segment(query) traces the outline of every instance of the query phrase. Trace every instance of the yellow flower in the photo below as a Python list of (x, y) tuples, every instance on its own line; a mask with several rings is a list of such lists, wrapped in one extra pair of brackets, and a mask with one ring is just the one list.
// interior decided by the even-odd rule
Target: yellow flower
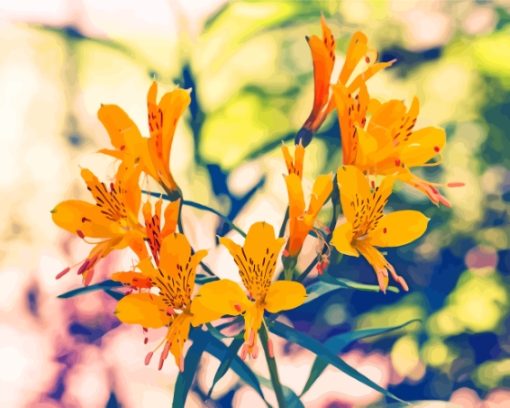
[[(95, 200), (95, 204), (80, 200), (69, 200), (61, 202), (52, 211), (53, 221), (62, 228), (77, 235), (81, 238), (97, 238), (101, 240), (94, 243), (94, 247), (78, 269), (78, 274), (82, 274), (85, 286), (89, 284), (93, 276), (93, 271), (97, 262), (109, 254), (112, 250), (125, 248), (129, 246), (141, 258), (148, 256), (143, 239), (144, 235), (143, 227), (138, 223), (138, 215), (141, 197), (141, 193), (138, 183), (140, 168), (130, 163), (123, 162), (119, 167), (114, 181), (109, 186), (99, 181), (95, 175), (88, 169), (82, 169), (81, 175)], [(61, 277), (71, 269), (67, 268), (56, 277)]]
[[(344, 64), (336, 81), (332, 78), (332, 74), (335, 62), (335, 39), (324, 18), (321, 16), (322, 38), (314, 35), (307, 39), (312, 55), (314, 75), (314, 99), (311, 112), (296, 137), (296, 143), (301, 142), (304, 146), (308, 145), (313, 135), (320, 127), (330, 112), (334, 109), (335, 105), (331, 97), (330, 86), (331, 81), (348, 86), (349, 92), (354, 92), (366, 81), (379, 71), (392, 65), (395, 60), (376, 64), (378, 51), (369, 49), (367, 37), (361, 32), (354, 33), (349, 43)], [(358, 68), (359, 73), (350, 81), (353, 71)]]
[[(428, 127), (417, 130), (413, 130), (419, 111), (419, 101), (415, 97), (408, 111), (401, 100), (392, 100), (382, 103), (375, 99), (370, 99), (366, 88), (363, 84), (355, 97), (343, 85), (338, 85), (333, 88), (337, 107), (342, 141), (343, 165), (354, 165), (369, 174), (378, 175), (386, 175), (395, 174), (397, 178), (425, 193), (434, 204), (441, 204), (449, 206), (449, 202), (440, 193), (437, 188), (440, 184), (429, 182), (411, 173), (411, 168), (435, 165), (439, 164), (439, 160), (433, 163), (428, 163), (433, 159), (439, 156), (446, 142), (446, 135), (443, 129), (435, 127)], [(450, 183), (446, 185), (452, 187), (463, 185), (462, 183)], [(371, 119), (366, 121), (369, 114)]]
[[(271, 281), (275, 272), (278, 255), (284, 243), (284, 239), (275, 237), (274, 230), (272, 226), (264, 222), (257, 222), (250, 227), (244, 245), (240, 246), (227, 237), (220, 238), (221, 243), (228, 249), (238, 267), (243, 284), (247, 291), (247, 296), (237, 283), (226, 279), (208, 283), (200, 288), (197, 298), (204, 305), (203, 309), (209, 310), (212, 315), (238, 314), (244, 312), (245, 328), (245, 343), (241, 351), (241, 355), (244, 359), (248, 353), (255, 359), (258, 352), (256, 336), (263, 322), (264, 311), (274, 313), (299, 307), (304, 302), (306, 295), (306, 290), (300, 283), (292, 281)], [(233, 313), (234, 309), (238, 313)]]
[(396, 281), (407, 291), (408, 287), (404, 279), (398, 275), (393, 267), (376, 247), (395, 247), (405, 245), (417, 239), (425, 232), (429, 219), (419, 212), (410, 210), (397, 211), (384, 215), (383, 211), (392, 190), (393, 177), (385, 177), (380, 186), (371, 190), (368, 180), (359, 169), (353, 166), (344, 166), (338, 170), (337, 176), (341, 199), (341, 203), (346, 222), (336, 227), (334, 231), (331, 243), (342, 254), (358, 257), (360, 253), (374, 269), (381, 290), (385, 293), (389, 280), (388, 271)]
[(102, 149), (101, 152), (123, 160), (127, 157), (140, 160), (143, 166), (143, 171), (159, 182), (169, 196), (173, 199), (179, 198), (181, 193), (170, 171), (170, 160), (172, 144), (177, 122), (191, 101), (189, 91), (179, 88), (165, 94), (157, 104), (157, 83), (153, 82), (147, 95), (149, 138), (143, 137), (136, 125), (122, 109), (116, 105), (102, 105), (98, 112), (98, 117), (108, 132), (114, 150)]
[[(157, 349), (163, 346), (163, 350), (160, 357), (159, 368), (161, 369), (168, 353), (172, 353), (179, 368), (183, 372), (184, 366), (183, 347), (189, 336), (190, 325), (197, 326), (221, 317), (222, 315), (205, 308), (202, 300), (195, 302), (197, 298), (191, 299), (195, 281), (196, 268), (206, 254), (204, 249), (193, 254), (190, 244), (184, 235), (177, 233), (171, 233), (164, 238), (161, 245), (159, 265), (155, 268), (149, 258), (142, 260), (138, 266), (142, 272), (142, 278), (148, 278), (159, 292), (152, 291), (128, 294), (119, 301), (115, 313), (118, 319), (125, 323), (132, 324), (138, 324), (145, 328), (157, 328), (168, 327), (167, 334)], [(222, 312), (236, 314), (236, 309), (225, 308)], [(149, 362), (155, 350), (147, 354), (146, 365)]]

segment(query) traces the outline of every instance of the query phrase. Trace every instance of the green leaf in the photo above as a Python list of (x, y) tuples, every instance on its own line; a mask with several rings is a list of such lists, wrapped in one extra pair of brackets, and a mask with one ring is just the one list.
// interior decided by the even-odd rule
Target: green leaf
[(208, 399), (212, 394), (213, 390), (217, 382), (225, 375), (229, 368), (233, 360), (237, 355), (240, 348), (244, 342), (244, 340), (241, 336), (241, 338), (235, 338), (230, 345), (227, 352), (225, 357), (221, 361), (220, 365), (217, 370), (214, 377), (213, 382), (208, 392)]
[[(179, 373), (176, 381), (172, 406), (174, 408), (181, 408), (185, 406), (186, 399), (200, 360), (203, 353), (206, 349), (208, 342), (208, 338), (204, 336), (197, 336), (193, 339), (193, 343), (187, 352), (184, 364), (184, 371)], [(192, 331), (201, 331), (200, 329), (196, 330), (192, 329)]]
[[(304, 408), (304, 405), (297, 394), (290, 388), (282, 384), (283, 393), (285, 401), (285, 407), (292, 408)], [(268, 388), (272, 388), (272, 384), (270, 380), (260, 376), (257, 377), (262, 385)]]
[[(419, 322), (419, 319), (414, 319), (400, 325), (383, 328), (373, 328), (347, 332), (330, 337), (329, 339), (325, 341), (324, 346), (330, 351), (336, 354), (340, 353), (344, 349), (352, 343), (358, 340), (395, 331), (404, 327), (414, 322)], [(307, 392), (326, 368), (328, 364), (319, 358), (316, 358), (313, 364), (307, 381), (300, 395), (301, 396)]]
[(206, 283), (219, 280), (219, 278), (215, 276), (199, 275), (197, 275), (195, 281), (198, 284), (202, 285)]
[[(244, 382), (255, 390), (265, 402), (268, 407), (270, 407), (265, 398), (260, 385), (259, 381), (257, 377), (246, 363), (237, 356), (235, 355), (230, 367)], [(220, 361), (224, 360), (228, 354), (228, 347), (209, 333), (199, 330), (195, 330), (191, 333), (190, 338), (194, 339), (198, 337), (204, 337), (208, 339), (206, 350), (207, 352)]]
[[(309, 286), (307, 288), (308, 297), (305, 303), (307, 303), (317, 299), (323, 295), (336, 290), (347, 289), (365, 291), (378, 293), (380, 290), (379, 286), (359, 283), (351, 280), (333, 277), (329, 275), (323, 275), (320, 279)], [(387, 291), (395, 293), (400, 293), (400, 290), (396, 287), (392, 286), (388, 286)]]
[(102, 290), (107, 290), (112, 288), (121, 287), (123, 283), (107, 280), (102, 282), (95, 284), (71, 290), (62, 294), (58, 295), (58, 297), (63, 299), (72, 297), (95, 291)]
[(388, 397), (403, 403), (405, 402), (389, 391), (377, 384), (348, 364), (341, 358), (331, 351), (317, 340), (284, 324), (277, 322), (268, 322), (268, 326), (272, 332), (313, 352), (323, 361), (334, 366), (343, 372)]

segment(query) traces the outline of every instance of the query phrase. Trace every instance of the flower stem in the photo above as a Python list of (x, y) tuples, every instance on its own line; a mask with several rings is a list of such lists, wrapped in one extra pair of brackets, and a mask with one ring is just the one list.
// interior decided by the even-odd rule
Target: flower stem
[(280, 237), (280, 238), (284, 236), (287, 224), (289, 217), (289, 207), (287, 207), (279, 232), (278, 237)]
[(279, 408), (285, 408), (286, 404), (282, 386), (280, 382), (277, 367), (276, 361), (273, 355), (272, 356), (269, 350), (268, 341), (269, 340), (267, 330), (263, 324), (259, 330), (259, 334), (268, 367), (270, 374), (271, 381), (277, 400)]

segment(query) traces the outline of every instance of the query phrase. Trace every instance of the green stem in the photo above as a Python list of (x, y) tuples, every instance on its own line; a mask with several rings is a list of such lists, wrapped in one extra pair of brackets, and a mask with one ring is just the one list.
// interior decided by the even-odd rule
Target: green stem
[(277, 367), (276, 361), (269, 351), (268, 342), (268, 333), (264, 324), (259, 330), (259, 334), (269, 371), (272, 385), (277, 399), (278, 405), (281, 408), (285, 408), (286, 404), (282, 386), (280, 382)]
[(287, 207), (284, 218), (281, 225), (278, 236), (280, 238), (284, 236), (287, 224), (289, 217), (289, 207)]
[(314, 259), (307, 267), (297, 278), (296, 280), (299, 282), (302, 282), (311, 272), (314, 268), (318, 262), (318, 257), (315, 257)]

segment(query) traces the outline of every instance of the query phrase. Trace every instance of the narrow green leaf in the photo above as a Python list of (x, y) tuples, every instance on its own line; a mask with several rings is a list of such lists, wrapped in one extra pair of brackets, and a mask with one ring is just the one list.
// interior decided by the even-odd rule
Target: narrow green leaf
[[(307, 287), (307, 292), (308, 296), (305, 303), (307, 303), (317, 299), (323, 295), (341, 289), (347, 289), (374, 292), (380, 292), (379, 286), (375, 285), (364, 284), (345, 279), (324, 275), (320, 280), (313, 283)], [(386, 291), (395, 293), (399, 293), (400, 291), (397, 287), (389, 286)]]
[[(193, 341), (193, 343), (187, 352), (184, 364), (184, 371), (179, 373), (176, 381), (172, 406), (174, 408), (181, 408), (185, 406), (187, 396), (192, 384), (193, 379), (198, 367), (199, 362), (203, 353), (206, 349), (208, 342), (208, 338), (204, 336), (196, 336)], [(192, 329), (192, 331), (202, 331), (199, 329)]]
[[(235, 355), (230, 367), (244, 382), (255, 390), (265, 402), (268, 407), (270, 407), (265, 398), (260, 385), (259, 381), (257, 377), (246, 363), (237, 356)], [(199, 330), (194, 330), (190, 336), (193, 340), (198, 337), (204, 337), (208, 339), (206, 350), (207, 352), (217, 359), (221, 361), (228, 355), (228, 347), (209, 333)]]
[[(380, 289), (378, 285), (365, 284), (342, 278), (338, 278), (331, 275), (323, 275), (321, 278), (322, 281), (332, 284), (337, 284), (346, 288), (365, 291), (374, 292), (380, 292)], [(388, 286), (387, 291), (395, 293), (401, 293), (398, 287), (392, 286)]]
[(235, 338), (230, 345), (226, 354), (225, 358), (222, 359), (220, 365), (217, 370), (214, 377), (213, 382), (208, 392), (208, 399), (211, 396), (215, 386), (218, 381), (225, 375), (243, 343), (244, 343), (244, 339), (242, 338)]
[(405, 402), (389, 391), (385, 389), (349, 365), (341, 358), (327, 348), (317, 340), (284, 324), (277, 322), (268, 322), (268, 326), (272, 332), (313, 352), (323, 361), (334, 366), (343, 372), (388, 397), (403, 403)]
[[(284, 385), (282, 385), (284, 399), (286, 408), (304, 408), (304, 405), (297, 394), (290, 388)], [(272, 388), (272, 382), (266, 378), (259, 376), (257, 376), (258, 379), (263, 386), (268, 388)]]
[(116, 282), (111, 280), (108, 280), (95, 284), (74, 289), (64, 293), (57, 296), (63, 299), (68, 298), (87, 293), (100, 290), (104, 290), (122, 286), (121, 282)]
[(111, 289), (105, 289), (104, 292), (116, 300), (118, 300), (122, 299), (125, 295), (124, 293), (121, 293)]
[[(329, 339), (325, 341), (324, 346), (330, 351), (336, 354), (339, 353), (352, 343), (358, 340), (395, 331), (404, 327), (414, 322), (419, 322), (419, 319), (414, 319), (400, 325), (383, 328), (373, 328), (347, 332), (330, 337)], [(317, 357), (313, 364), (307, 381), (300, 395), (301, 396), (305, 394), (311, 387), (323, 372), (328, 364), (319, 358)]]
[(278, 407), (285, 407), (285, 397), (282, 385), (280, 381), (276, 361), (273, 354), (272, 356), (268, 345), (268, 333), (264, 324), (259, 330), (259, 336), (263, 347), (264, 353), (270, 374), (270, 378), (273, 389), (278, 402)]
[(206, 283), (214, 281), (219, 280), (219, 278), (215, 276), (197, 275), (195, 281), (198, 284), (202, 285)]

